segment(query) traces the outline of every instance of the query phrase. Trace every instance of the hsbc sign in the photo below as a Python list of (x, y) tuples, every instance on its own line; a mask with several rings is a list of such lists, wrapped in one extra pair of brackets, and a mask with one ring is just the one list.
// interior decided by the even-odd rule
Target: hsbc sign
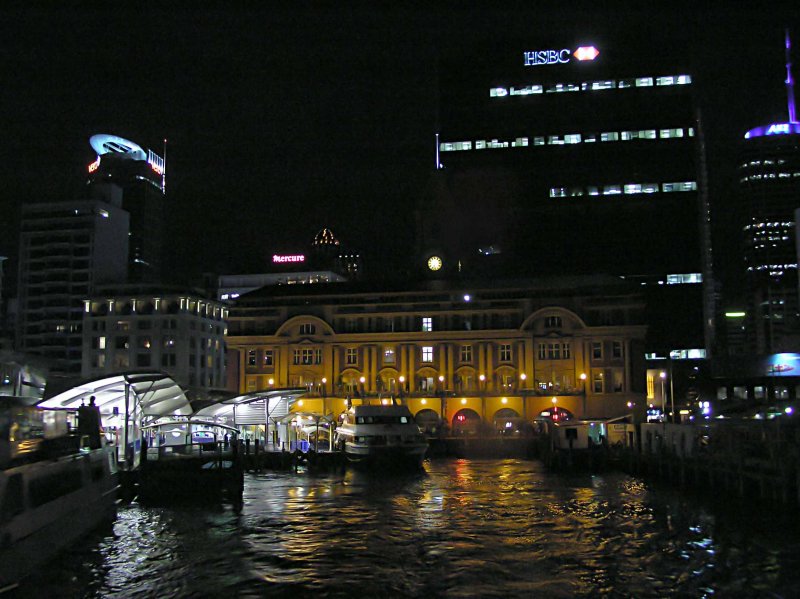
[(593, 46), (583, 46), (577, 48), (573, 51), (567, 48), (559, 50), (552, 49), (548, 50), (527, 51), (523, 53), (525, 66), (531, 66), (561, 64), (569, 63), (574, 58), (579, 61), (589, 61), (593, 60), (599, 55), (599, 51)]

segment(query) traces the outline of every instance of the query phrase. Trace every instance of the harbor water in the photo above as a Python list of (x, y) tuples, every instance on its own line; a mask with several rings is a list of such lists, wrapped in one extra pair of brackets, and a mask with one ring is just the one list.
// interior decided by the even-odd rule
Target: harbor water
[(96, 533), (11, 594), (22, 596), (83, 597), (531, 597), (800, 596), (800, 537), (795, 512), (766, 509), (683, 493), (619, 473), (567, 475), (549, 472), (536, 460), (436, 460), (425, 463), (424, 473), (380, 475), (352, 471), (322, 475), (288, 472), (246, 474), (243, 504), (145, 506), (134, 503), (122, 507), (113, 526)]

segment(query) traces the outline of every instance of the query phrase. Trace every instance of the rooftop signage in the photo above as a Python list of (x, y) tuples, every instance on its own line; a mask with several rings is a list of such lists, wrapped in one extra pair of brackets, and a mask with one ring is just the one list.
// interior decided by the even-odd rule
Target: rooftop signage
[(593, 46), (582, 46), (577, 48), (573, 51), (567, 48), (558, 50), (554, 49), (531, 51), (527, 51), (523, 53), (525, 66), (536, 66), (541, 65), (564, 64), (568, 63), (574, 58), (579, 61), (592, 61), (599, 55), (599, 51)]
[(300, 263), (305, 261), (305, 255), (279, 255), (275, 254), (272, 258), (273, 263)]
[(748, 139), (756, 137), (779, 135), (800, 134), (800, 123), (796, 122), (790, 122), (788, 123), (775, 123), (761, 127), (758, 127), (750, 130), (744, 135), (745, 139)]

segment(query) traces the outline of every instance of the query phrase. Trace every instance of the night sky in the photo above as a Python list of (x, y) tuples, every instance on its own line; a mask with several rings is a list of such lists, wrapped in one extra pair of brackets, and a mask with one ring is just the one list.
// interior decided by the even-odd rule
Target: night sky
[(434, 162), (434, 135), (437, 119), (437, 53), (498, 39), (525, 39), (536, 48), (537, 34), (563, 30), (570, 40), (586, 31), (651, 39), (654, 53), (666, 44), (686, 44), (695, 63), (696, 82), (706, 123), (715, 218), (720, 225), (721, 252), (730, 239), (725, 231), (725, 202), (729, 200), (738, 140), (749, 127), (785, 120), (783, 29), (791, 26), (800, 49), (800, 10), (770, 4), (770, 11), (674, 9), (670, 11), (547, 11), (555, 3), (506, 3), (504, 9), (410, 9), (161, 10), (0, 10), (2, 165), (0, 169), (0, 252), (15, 255), (18, 205), (31, 199), (77, 197), (84, 186), (86, 166), (95, 158), (87, 138), (98, 131), (122, 136), (161, 153), (163, 138), (169, 139), (167, 154), (171, 255), (167, 267), (177, 280), (189, 280), (203, 272), (232, 273), (265, 271), (272, 253), (305, 251), (317, 230), (329, 225), (346, 246), (361, 251), (372, 270), (396, 268), (413, 246), (413, 207), (429, 180)]

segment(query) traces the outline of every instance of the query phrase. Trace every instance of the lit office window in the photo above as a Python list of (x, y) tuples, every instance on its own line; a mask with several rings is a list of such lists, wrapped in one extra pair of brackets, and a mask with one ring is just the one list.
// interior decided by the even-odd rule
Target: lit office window
[(583, 138), (584, 143), (592, 143), (596, 142), (596, 134), (592, 133), (587, 133), (589, 134), (584, 134), (584, 140)]
[(486, 149), (486, 144), (485, 140), (477, 140), (475, 143), (475, 149), (477, 150), (482, 149)]
[(656, 86), (669, 86), (675, 84), (676, 78), (672, 76), (664, 76), (656, 78)]
[(680, 85), (691, 84), (692, 80), (691, 76), (689, 75), (678, 75), (677, 78), (676, 83)]
[(677, 128), (673, 129), (662, 129), (658, 132), (661, 139), (674, 138), (681, 138), (685, 135), (682, 128)]
[(584, 195), (584, 191), (583, 188), (579, 187), (570, 188), (568, 196), (572, 197), (579, 197)]
[(600, 195), (600, 193), (598, 187), (594, 186), (588, 186), (586, 189), (588, 195), (592, 196), (596, 196)]
[(508, 95), (508, 91), (506, 88), (500, 87), (496, 87), (498, 88), (491, 88), (490, 91), (490, 97), (504, 97)]
[(579, 134), (568, 134), (564, 136), (564, 140), (563, 143), (568, 144), (576, 144), (581, 142), (581, 135)]
[(621, 186), (619, 185), (606, 185), (603, 189), (603, 195), (616, 195), (622, 193)]
[(695, 133), (695, 131), (693, 127), (689, 127), (688, 129), (688, 133), (689, 137), (694, 137)]
[(635, 80), (636, 87), (648, 87), (653, 86), (653, 77), (640, 77)]
[(619, 132), (603, 132), (600, 137), (601, 142), (618, 141), (619, 139)]
[(550, 191), (550, 196), (551, 198), (562, 197), (566, 197), (566, 188), (559, 187), (557, 188), (551, 188)]
[(606, 80), (604, 81), (598, 81), (592, 82), (591, 87), (592, 90), (597, 90), (614, 89), (616, 82), (613, 80)]
[(671, 182), (662, 184), (662, 192), (679, 192), (696, 191), (696, 182), (692, 181), (688, 181), (686, 182)]
[(636, 82), (635, 79), (624, 79), (618, 82), (618, 89), (622, 89), (634, 87)]
[(383, 358), (384, 364), (394, 364), (396, 361), (396, 354), (394, 349), (390, 347), (384, 348)]
[(626, 184), (624, 187), (624, 194), (638, 194), (642, 193), (642, 184)]
[(655, 139), (657, 138), (656, 131), (655, 129), (647, 129), (645, 130), (640, 130), (639, 133), (639, 138), (644, 139)]
[(643, 183), (642, 186), (642, 192), (647, 194), (659, 192), (659, 183)]
[(512, 87), (510, 90), (510, 95), (514, 96), (517, 95), (525, 96), (526, 95), (539, 94), (543, 93), (543, 85), (530, 85), (519, 88)]
[(493, 149), (507, 148), (510, 144), (507, 142), (501, 142), (496, 139), (494, 139), (487, 143), (487, 147)]
[(433, 346), (422, 346), (422, 363), (433, 363)]
[(556, 136), (553, 135), (549, 136), (547, 141), (548, 145), (563, 145), (564, 143), (560, 136)]
[(527, 136), (522, 138), (516, 138), (514, 142), (512, 143), (512, 147), (526, 147), (529, 145)]
[(432, 317), (423, 317), (422, 320), (422, 331), (425, 332), (429, 332), (433, 331), (433, 321)]
[(540, 146), (545, 145), (545, 138), (542, 136), (537, 136), (535, 137), (534, 138), (534, 146)]

